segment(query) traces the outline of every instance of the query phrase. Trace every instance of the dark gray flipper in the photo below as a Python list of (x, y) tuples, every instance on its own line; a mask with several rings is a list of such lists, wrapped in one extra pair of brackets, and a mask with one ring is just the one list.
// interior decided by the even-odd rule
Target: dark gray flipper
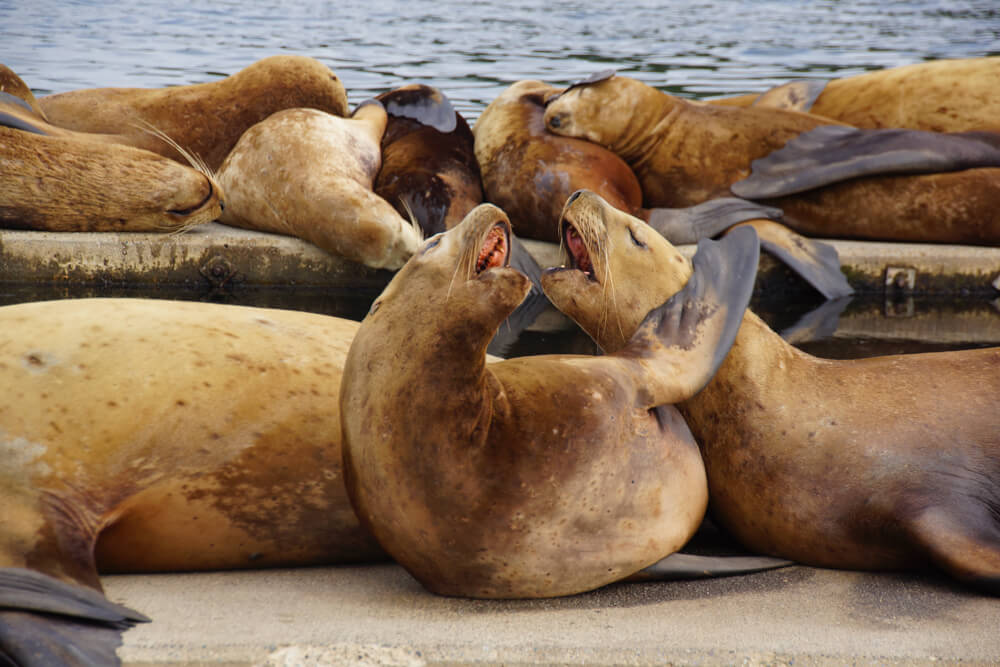
[(927, 174), (975, 168), (1000, 166), (1000, 148), (972, 133), (949, 134), (900, 129), (863, 130), (839, 126), (822, 126), (791, 139), (783, 148), (752, 162), (750, 176), (733, 184), (730, 189), (733, 194), (750, 199), (774, 198), (794, 194), (857, 177), (894, 174)]
[(40, 128), (40, 127), (21, 117), (7, 112), (0, 111), (0, 126), (25, 131), (42, 135), (47, 136), (49, 134)]
[(114, 652), (121, 643), (121, 633), (136, 623), (150, 621), (147, 617), (126, 607), (113, 603), (94, 590), (60, 581), (47, 575), (23, 568), (0, 568), (0, 663), (5, 659), (14, 665), (30, 666), (53, 665), (108, 665), (119, 664)]
[(456, 112), (449, 99), (438, 89), (424, 85), (419, 85), (390, 91), (381, 94), (377, 97), (384, 105), (389, 115), (411, 119), (444, 133), (452, 132), (457, 126)]
[(545, 99), (545, 104), (548, 104), (566, 92), (574, 88), (597, 83), (612, 78), (616, 73), (616, 69), (612, 68), (610, 69), (602, 70), (586, 77), (572, 82), (564, 89), (550, 96)]
[(663, 208), (649, 209), (648, 224), (674, 245), (697, 243), (701, 239), (712, 238), (735, 224), (754, 219), (782, 220), (782, 213), (780, 209), (733, 197), (725, 197), (707, 201), (692, 207), (679, 209)]
[(742, 575), (795, 565), (793, 561), (762, 556), (708, 556), (683, 553), (677, 552), (663, 559), (629, 577), (632, 581), (673, 580), (685, 580)]
[(795, 323), (779, 332), (782, 338), (792, 344), (814, 341), (828, 338), (836, 332), (840, 316), (852, 300), (850, 296), (829, 300), (800, 317)]
[(646, 365), (648, 379), (642, 390), (648, 393), (639, 399), (651, 406), (674, 403), (694, 395), (710, 381), (732, 346), (752, 294), (759, 256), (759, 242), (755, 231), (750, 227), (742, 227), (732, 232), (719, 241), (701, 240), (693, 260), (693, 273), (684, 288), (659, 307), (650, 312), (618, 356), (648, 359), (653, 362)]
[(524, 300), (505, 320), (488, 346), (487, 352), (496, 356), (506, 357), (509, 349), (517, 340), (520, 335), (549, 305), (549, 301), (542, 291), (540, 280), (542, 269), (520, 240), (511, 234), (511, 251), (509, 264), (523, 273), (529, 278), (532, 284), (531, 290)]
[(790, 268), (823, 295), (827, 299), (834, 299), (853, 294), (853, 290), (842, 271), (837, 250), (830, 244), (803, 236), (779, 223), (767, 220), (755, 220), (741, 224), (754, 227), (759, 237), (762, 249), (770, 253)]
[(0, 91), (0, 103), (8, 103), (17, 105), (22, 107), (27, 111), (35, 115), (35, 111), (26, 100), (6, 92)]
[(751, 106), (789, 110), (804, 112), (809, 112), (818, 97), (826, 87), (828, 81), (820, 79), (797, 79), (778, 86), (773, 87), (760, 95)]

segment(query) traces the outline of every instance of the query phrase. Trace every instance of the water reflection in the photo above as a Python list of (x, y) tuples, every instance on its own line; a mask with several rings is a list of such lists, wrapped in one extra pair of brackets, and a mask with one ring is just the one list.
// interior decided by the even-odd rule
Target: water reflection
[(641, 0), (615, 4), (591, 1), (555, 0), (546, 3), (371, 0), (345, 0), (335, 3), (306, 0), (248, 3), (220, 0), (210, 4), (145, 0), (125, 6), (111, 0), (0, 2), (0, 21), (4, 26), (4, 61), (40, 94), (97, 86), (149, 87), (209, 81), (233, 72), (261, 58), (283, 52), (311, 55), (331, 66), (344, 81), (353, 104), (405, 82), (419, 80), (442, 88), (470, 122), (502, 90), (519, 79), (534, 78), (562, 84), (610, 66), (671, 92), (694, 98), (758, 91), (793, 77), (847, 75), (935, 58), (980, 56), (1000, 53), (1000, 8), (994, 0), (886, 2), (882, 0), (843, 0), (834, 2), (714, 0), (666, 3)]

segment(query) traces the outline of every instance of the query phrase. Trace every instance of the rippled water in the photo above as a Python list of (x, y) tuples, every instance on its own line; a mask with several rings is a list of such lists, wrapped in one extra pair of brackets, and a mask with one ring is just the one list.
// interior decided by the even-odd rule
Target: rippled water
[(352, 104), (406, 82), (420, 81), (441, 87), (470, 121), (508, 84), (528, 77), (563, 84), (608, 66), (679, 95), (699, 98), (758, 91), (796, 76), (830, 77), (939, 58), (1000, 55), (1000, 3), (996, 0), (920, 0), (916, 1), (850, 0), (817, 2), (713, 0), (681, 2), (567, 0), (498, 2), (372, 0), (241, 2), (219, 0), (209, 3), (173, 0), (126, 3), (105, 0), (0, 2), (3, 62), (19, 73), (39, 95), (85, 87), (108, 86), (150, 87), (210, 81), (236, 71), (261, 58), (281, 52), (314, 56), (335, 70), (346, 85)]

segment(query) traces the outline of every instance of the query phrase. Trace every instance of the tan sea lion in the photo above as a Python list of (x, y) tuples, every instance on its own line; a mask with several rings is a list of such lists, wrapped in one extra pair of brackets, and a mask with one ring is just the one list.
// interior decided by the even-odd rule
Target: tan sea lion
[[(630, 165), (638, 176), (647, 206), (682, 207), (733, 194), (783, 209), (785, 223), (799, 232), (824, 236), (891, 240), (991, 244), (1000, 243), (1000, 169), (1000, 153), (991, 133), (968, 136), (882, 130), (894, 133), (910, 149), (900, 158), (881, 142), (868, 140), (873, 132), (833, 127), (822, 117), (777, 109), (727, 107), (688, 101), (668, 95), (632, 78), (612, 76), (572, 87), (548, 104), (545, 115), (546, 127), (558, 134), (590, 140), (614, 151)], [(797, 141), (809, 147), (813, 154), (803, 168), (791, 158), (782, 163), (785, 173), (806, 180), (837, 151), (841, 167), (835, 180), (813, 184), (810, 190), (771, 196), (746, 188), (733, 187), (757, 170), (756, 161), (765, 157), (773, 162), (780, 149), (792, 148)], [(852, 133), (857, 141), (844, 141), (845, 133)], [(956, 143), (966, 148), (953, 152)], [(927, 154), (941, 157), (926, 161)]]
[(217, 179), (227, 193), (227, 207), (220, 219), (224, 224), (300, 237), (333, 254), (376, 268), (398, 269), (420, 244), (421, 236), (416, 226), (401, 217), (390, 204), (371, 190), (381, 164), (380, 142), (387, 123), (386, 111), (378, 101), (370, 101), (359, 106), (349, 120), (312, 109), (291, 109), (279, 112), (247, 130), (217, 172)]
[(263, 59), (226, 78), (207, 83), (151, 89), (127, 88), (104, 88), (73, 91), (43, 97), (38, 102), (52, 124), (80, 132), (116, 135), (122, 142), (184, 161), (175, 148), (147, 131), (152, 127), (169, 137), (187, 151), (199, 157), (213, 170), (217, 170), (245, 130), (278, 111), (290, 108), (311, 108), (346, 117), (349, 110), (344, 86), (329, 68), (313, 58), (293, 55), (281, 55)]
[(474, 138), (468, 125), (441, 91), (428, 85), (412, 84), (383, 93), (375, 97), (386, 107), (388, 122), (381, 142), (382, 164), (374, 183), (374, 192), (394, 206), (401, 215), (414, 217), (427, 237), (455, 226), (474, 208), (484, 200), (479, 168), (473, 150)]
[[(791, 346), (748, 310), (735, 343), (715, 376), (701, 392), (677, 404), (701, 447), (708, 475), (712, 515), (750, 549), (816, 566), (873, 570), (937, 567), (959, 580), (993, 595), (1000, 592), (1000, 348), (834, 361), (812, 357)], [(573, 318), (610, 354), (623, 346), (649, 307), (682, 288), (689, 272), (687, 260), (639, 220), (610, 206), (591, 193), (584, 193), (566, 205), (563, 229), (571, 267), (543, 275), (543, 285), (553, 303)]]
[[(42, 646), (70, 644), (49, 623), (49, 613), (103, 620), (104, 600), (83, 590), (101, 591), (97, 572), (146, 572), (314, 565), (384, 559), (384, 553), (357, 522), (342, 480), (339, 392), (344, 359), (358, 323), (301, 312), (200, 303), (131, 299), (84, 299), (0, 307), (0, 385), (6, 388), (0, 411), (0, 641), (0, 655), (37, 635)], [(65, 608), (82, 595), (96, 606), (76, 613)], [(10, 613), (21, 616), (11, 639), (3, 633)], [(41, 618), (24, 618), (29, 611), (46, 612)], [(111, 609), (112, 618), (131, 617)], [(118, 627), (107, 641), (118, 641)]]
[(713, 104), (768, 107), (805, 111), (860, 128), (905, 128), (938, 132), (989, 131), (1000, 132), (1000, 55), (980, 58), (935, 60), (868, 72), (863, 74), (824, 81), (815, 79), (792, 81), (759, 94), (711, 100)]
[(528, 293), (529, 280), (506, 265), (511, 227), (505, 213), (486, 203), (473, 210), (459, 226), (429, 239), (390, 282), (360, 326), (347, 358), (341, 392), (345, 478), (353, 506), (383, 547), (426, 587), (439, 594), (489, 598), (544, 597), (578, 593), (626, 577), (679, 549), (699, 525), (705, 499), (701, 464), (683, 422), (670, 404), (696, 392), (726, 350), (730, 321), (739, 321), (752, 287), (759, 248), (754, 233), (743, 229), (721, 244), (705, 241), (696, 261), (699, 277), (682, 296), (655, 310), (622, 353), (600, 357), (537, 356), (486, 363), (485, 348), (500, 324)]
[(145, 150), (117, 144), (106, 144), (59, 133), (50, 135), (50, 127), (33, 113), (0, 101), (0, 223), (0, 227), (53, 231), (111, 231), (174, 232), (217, 219), (223, 208), (223, 191), (207, 169), (189, 167)]

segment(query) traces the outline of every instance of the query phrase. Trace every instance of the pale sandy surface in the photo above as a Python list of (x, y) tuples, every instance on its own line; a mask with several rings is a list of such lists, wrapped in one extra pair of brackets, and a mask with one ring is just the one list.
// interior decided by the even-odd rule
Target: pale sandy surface
[(935, 578), (829, 571), (798, 566), (750, 576), (691, 582), (619, 584), (571, 598), (531, 601), (482, 601), (446, 598), (429, 594), (399, 566), (386, 564), (370, 566), (152, 576), (110, 576), (103, 579), (109, 597), (148, 614), (154, 621), (126, 631), (120, 654), (126, 665), (172, 665), (499, 664), (857, 664), (997, 664), (1000, 660), (1000, 600), (968, 592)]

